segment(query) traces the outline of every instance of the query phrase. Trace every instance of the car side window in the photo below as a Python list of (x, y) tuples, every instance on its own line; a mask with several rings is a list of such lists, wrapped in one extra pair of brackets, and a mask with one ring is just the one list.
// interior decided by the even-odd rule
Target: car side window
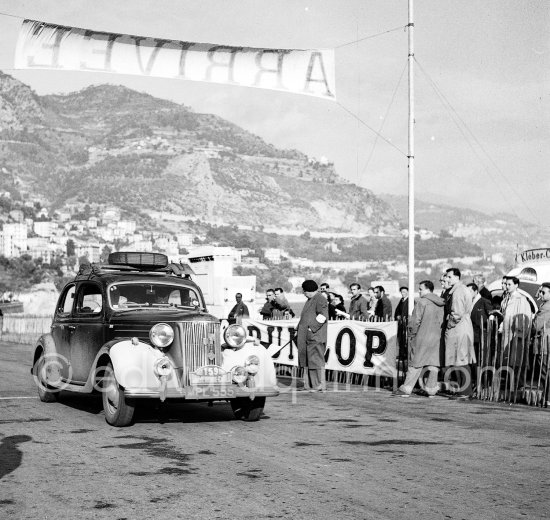
[(62, 299), (60, 302), (57, 310), (59, 314), (67, 315), (71, 313), (74, 301), (76, 287), (77, 286), (73, 285), (67, 289)]
[(77, 314), (100, 314), (103, 306), (102, 294), (100, 287), (94, 284), (82, 284), (80, 288), (77, 301)]

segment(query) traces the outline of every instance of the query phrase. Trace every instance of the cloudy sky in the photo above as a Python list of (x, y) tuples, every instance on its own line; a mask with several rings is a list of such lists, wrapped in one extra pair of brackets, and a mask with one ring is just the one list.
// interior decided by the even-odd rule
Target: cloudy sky
[[(332, 160), (340, 176), (378, 193), (407, 194), (407, 32), (407, 0), (116, 0), (0, 0), (0, 69), (31, 86), (39, 94), (71, 92), (92, 84), (120, 84), (186, 105), (199, 112), (215, 113), (241, 126), (279, 147), (299, 149), (310, 156)], [(416, 193), (424, 199), (494, 211), (504, 210), (543, 225), (550, 221), (550, 106), (550, 2), (535, 0), (415, 0), (415, 116)], [(273, 91), (179, 80), (65, 71), (13, 71), (15, 42), (23, 18), (95, 30), (187, 41), (270, 48), (336, 48), (336, 102)]]

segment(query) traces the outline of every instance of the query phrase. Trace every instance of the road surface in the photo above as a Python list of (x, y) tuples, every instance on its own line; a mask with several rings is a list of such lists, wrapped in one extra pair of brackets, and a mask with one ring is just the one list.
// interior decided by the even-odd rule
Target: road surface
[(135, 425), (117, 430), (105, 422), (99, 398), (64, 394), (57, 403), (48, 404), (38, 401), (30, 373), (31, 346), (0, 343), (0, 518), (13, 519), (152, 519), (400, 519), (526, 519), (549, 518), (550, 412), (546, 409), (473, 402), (463, 403), (440, 398), (389, 398), (389, 392), (355, 387), (352, 391), (330, 391), (324, 394), (284, 393), (267, 401), (265, 415), (256, 424), (233, 420), (229, 404), (171, 404), (160, 407), (158, 402), (150, 402), (139, 411)]

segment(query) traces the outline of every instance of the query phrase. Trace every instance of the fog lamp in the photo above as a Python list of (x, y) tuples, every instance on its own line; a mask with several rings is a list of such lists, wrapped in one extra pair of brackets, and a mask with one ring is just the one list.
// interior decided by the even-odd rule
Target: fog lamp
[(168, 376), (171, 371), (171, 365), (169, 359), (165, 356), (158, 359), (154, 362), (153, 368), (155, 375), (159, 377), (164, 376)]
[(245, 362), (245, 368), (249, 374), (257, 374), (259, 370), (259, 365), (260, 361), (258, 357), (258, 356), (253, 355), (248, 357)]
[(237, 366), (232, 369), (232, 378), (235, 383), (239, 384), (243, 384), (246, 380), (248, 376), (248, 374), (247, 370), (243, 367)]

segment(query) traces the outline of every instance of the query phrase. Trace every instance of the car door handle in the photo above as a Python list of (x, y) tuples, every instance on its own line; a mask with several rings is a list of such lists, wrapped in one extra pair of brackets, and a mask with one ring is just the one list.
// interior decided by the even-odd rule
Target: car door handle
[(75, 330), (76, 328), (76, 326), (70, 325), (69, 325), (66, 327), (70, 330)]

